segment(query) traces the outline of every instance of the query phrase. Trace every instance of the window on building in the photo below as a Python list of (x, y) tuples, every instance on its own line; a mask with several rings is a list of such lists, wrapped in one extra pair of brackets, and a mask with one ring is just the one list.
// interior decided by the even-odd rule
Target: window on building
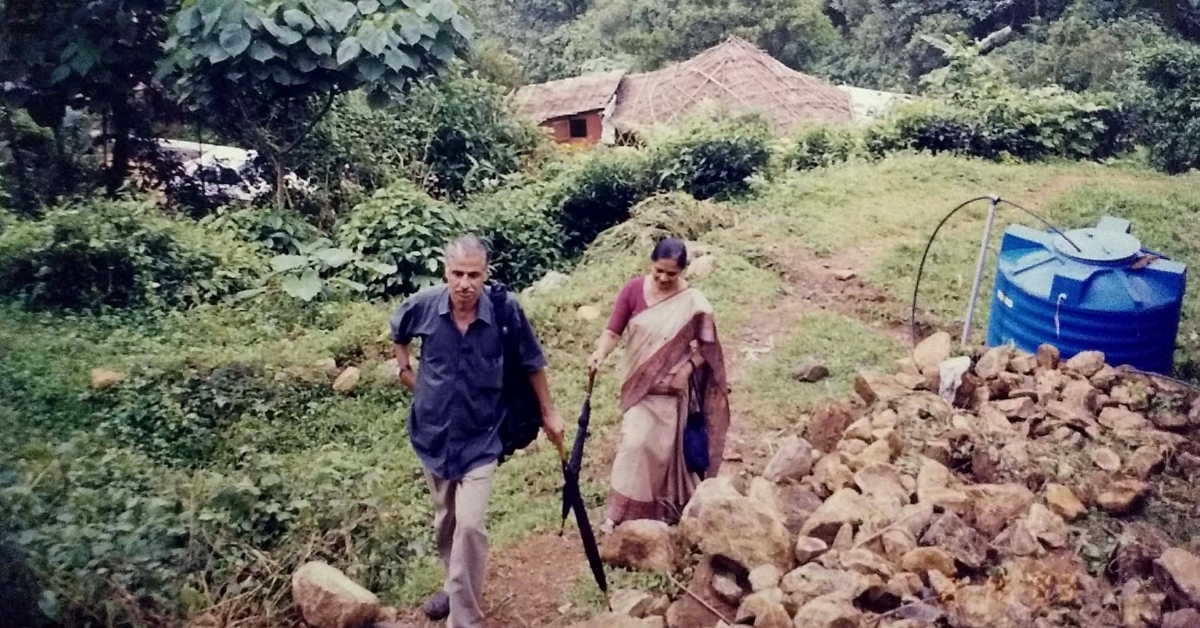
[(571, 118), (569, 121), (569, 134), (571, 138), (584, 138), (588, 137), (588, 126), (586, 118)]

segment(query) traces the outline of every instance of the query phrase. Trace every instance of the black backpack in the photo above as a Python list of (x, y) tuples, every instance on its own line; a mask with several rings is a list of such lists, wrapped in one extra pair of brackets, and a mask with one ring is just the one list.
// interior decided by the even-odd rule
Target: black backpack
[(542, 426), (541, 405), (520, 356), (514, 321), (509, 317), (508, 296), (509, 291), (504, 284), (496, 283), (490, 286), (489, 292), (496, 320), (500, 327), (503, 350), (503, 383), (501, 402), (504, 406), (499, 431), (502, 447), (499, 463), (503, 462), (517, 451), (525, 448), (535, 441)]

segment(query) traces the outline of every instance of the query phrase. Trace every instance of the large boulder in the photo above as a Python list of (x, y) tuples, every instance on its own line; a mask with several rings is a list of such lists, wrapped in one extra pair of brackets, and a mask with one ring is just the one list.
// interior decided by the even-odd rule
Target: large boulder
[(1096, 487), (1096, 505), (1107, 513), (1114, 516), (1120, 516), (1128, 513), (1139, 505), (1149, 490), (1149, 485), (1142, 481), (1130, 478), (1105, 483), (1101, 486)]
[(748, 571), (764, 564), (773, 564), (785, 573), (793, 567), (793, 539), (772, 504), (765, 504), (742, 495), (734, 488), (732, 477), (723, 476), (703, 481), (684, 511), (679, 525), (686, 541), (708, 555), (724, 557), (735, 562)]
[(798, 535), (800, 530), (811, 515), (820, 507), (823, 502), (810, 487), (798, 484), (784, 484), (773, 486), (774, 502), (779, 511), (788, 530), (794, 535)]
[(664, 522), (649, 520), (633, 520), (621, 524), (601, 542), (601, 558), (605, 563), (613, 566), (635, 570), (663, 573), (673, 572), (680, 558), (679, 543), (674, 530)]
[(1085, 378), (1090, 378), (1098, 373), (1105, 365), (1105, 357), (1104, 353), (1096, 351), (1085, 351), (1077, 354), (1068, 360), (1064, 366), (1067, 371)]
[(332, 386), (335, 391), (340, 393), (347, 394), (354, 391), (357, 387), (361, 379), (361, 371), (357, 367), (351, 366), (345, 369), (337, 378)]
[(901, 473), (898, 469), (890, 464), (882, 463), (872, 463), (863, 467), (855, 476), (855, 482), (863, 495), (889, 508), (898, 508), (909, 504), (911, 492), (905, 488)]
[(292, 576), (292, 589), (293, 599), (306, 623), (315, 628), (367, 628), (374, 625), (379, 617), (381, 608), (380, 600), (372, 593), (351, 580), (339, 570), (323, 562), (309, 562), (298, 569)]

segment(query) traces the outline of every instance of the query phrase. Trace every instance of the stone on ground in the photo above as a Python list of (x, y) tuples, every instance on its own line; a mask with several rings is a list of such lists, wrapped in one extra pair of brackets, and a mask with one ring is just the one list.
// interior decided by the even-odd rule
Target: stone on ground
[(1159, 572), (1159, 578), (1178, 605), (1200, 608), (1200, 557), (1180, 548), (1171, 548), (1164, 552), (1156, 562)]
[(1073, 521), (1086, 514), (1087, 509), (1071, 490), (1070, 488), (1060, 484), (1051, 483), (1046, 485), (1046, 492), (1045, 496), (1047, 505), (1052, 512), (1064, 518), (1068, 522)]
[(361, 371), (357, 367), (351, 366), (342, 371), (333, 384), (333, 389), (338, 392), (344, 394), (349, 393), (356, 389), (361, 379)]
[(791, 480), (798, 480), (806, 476), (811, 472), (814, 462), (812, 446), (806, 441), (793, 435), (787, 437), (780, 445), (780, 449), (768, 464), (763, 475), (768, 480), (778, 483)]
[(822, 596), (810, 601), (801, 608), (796, 617), (795, 628), (859, 628), (862, 617), (862, 613), (851, 603), (837, 596)]
[(936, 373), (940, 368), (941, 364), (950, 358), (953, 346), (953, 340), (948, 332), (938, 332), (924, 340), (914, 349), (913, 359), (922, 374)]
[(804, 383), (814, 383), (822, 381), (830, 376), (830, 370), (826, 365), (819, 361), (810, 358), (800, 363), (793, 371), (793, 378), (797, 381)]
[(298, 569), (292, 576), (292, 591), (293, 599), (306, 623), (315, 628), (367, 628), (374, 625), (380, 615), (381, 605), (379, 599), (372, 593), (348, 578), (339, 570), (323, 562), (309, 562)]
[(675, 531), (666, 523), (650, 520), (632, 520), (621, 524), (613, 532), (601, 541), (601, 557), (604, 562), (612, 566), (641, 571), (669, 573), (675, 569), (680, 554)]
[(742, 496), (734, 487), (732, 477), (722, 476), (703, 481), (682, 514), (680, 525), (685, 540), (707, 555), (727, 557), (747, 570), (766, 564), (772, 564), (784, 571), (791, 569), (794, 558), (793, 539), (773, 506)]

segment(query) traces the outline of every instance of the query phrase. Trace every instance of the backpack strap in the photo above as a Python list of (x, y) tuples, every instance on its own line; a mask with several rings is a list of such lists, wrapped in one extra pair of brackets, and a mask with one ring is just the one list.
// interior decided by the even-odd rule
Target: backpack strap
[(508, 287), (501, 283), (494, 283), (489, 286), (488, 290), (493, 308), (493, 315), (499, 325), (503, 342), (507, 351), (512, 330), (512, 322), (509, 311), (508, 304)]

